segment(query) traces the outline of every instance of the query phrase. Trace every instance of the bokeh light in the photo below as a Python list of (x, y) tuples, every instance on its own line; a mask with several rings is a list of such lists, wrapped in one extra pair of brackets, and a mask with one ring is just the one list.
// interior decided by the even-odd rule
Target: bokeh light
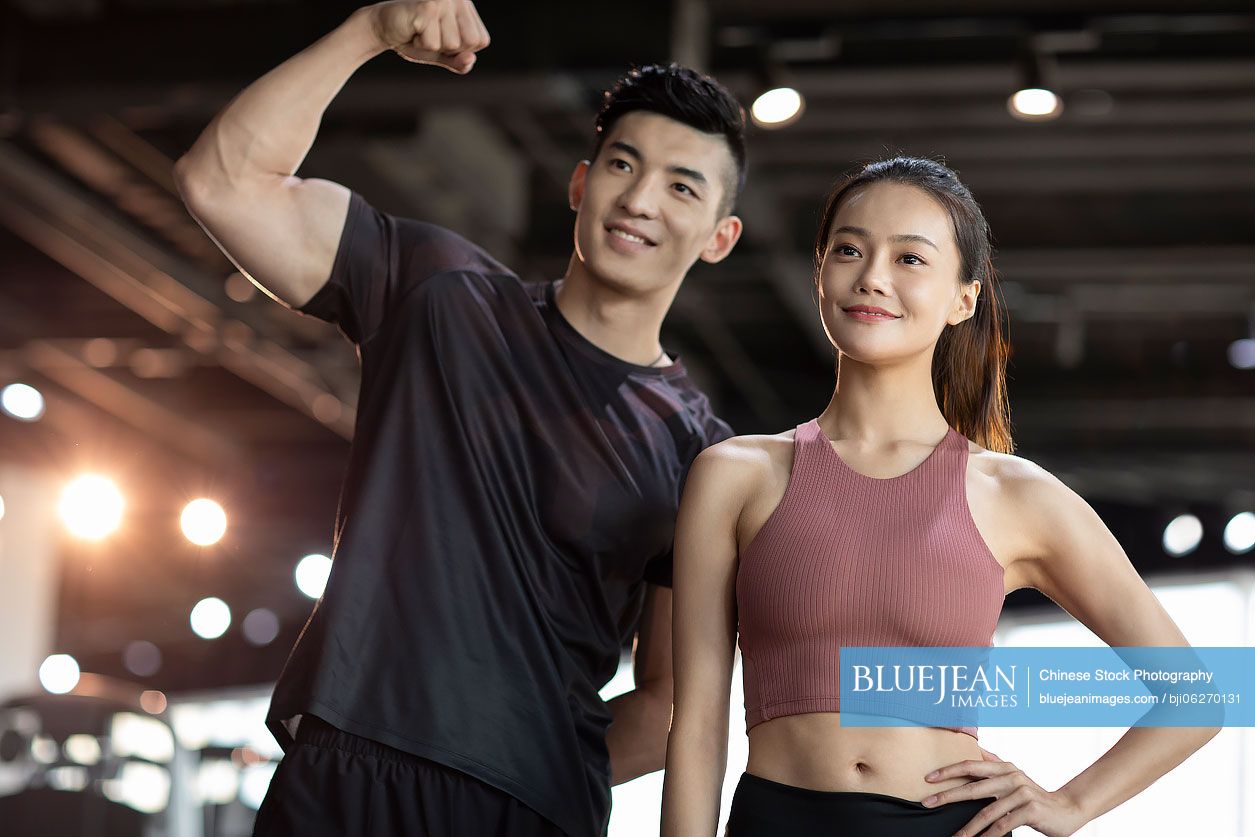
[(110, 728), (110, 738), (113, 754), (119, 757), (136, 757), (159, 763), (168, 763), (174, 758), (175, 750), (174, 731), (159, 719), (130, 712), (119, 712), (113, 716)]
[(37, 763), (45, 765), (50, 765), (56, 762), (58, 757), (58, 747), (56, 741), (52, 737), (40, 734), (36, 734), (31, 740), (30, 750), (32, 759)]
[(322, 596), (331, 570), (331, 559), (321, 554), (310, 554), (301, 559), (295, 570), (295, 580), (300, 591), (310, 598), (317, 599)]
[(39, 669), (39, 679), (44, 688), (49, 692), (55, 694), (64, 694), (70, 692), (77, 684), (80, 678), (80, 670), (77, 662), (72, 656), (65, 654), (52, 654), (44, 660)]
[(141, 693), (140, 700), (140, 704), (143, 709), (150, 714), (157, 715), (161, 714), (167, 708), (168, 702), (164, 693), (158, 690), (146, 690)]
[(134, 761), (128, 761), (122, 765), (115, 778), (104, 780), (101, 784), (101, 791), (109, 799), (128, 806), (144, 813), (154, 814), (163, 810), (169, 803), (171, 791), (171, 779), (169, 771), (157, 765)]
[(145, 640), (137, 640), (128, 643), (123, 653), (123, 662), (127, 669), (133, 674), (140, 677), (148, 677), (160, 670), (162, 663), (162, 656), (159, 648), (154, 644)]
[(1184, 555), (1196, 549), (1202, 538), (1202, 525), (1200, 519), (1191, 514), (1184, 514), (1176, 517), (1166, 526), (1163, 535), (1163, 547), (1168, 554), (1176, 556)]
[(216, 597), (208, 597), (199, 601), (193, 608), (190, 615), (190, 623), (194, 632), (203, 639), (214, 639), (223, 635), (229, 626), (231, 621), (230, 609), (224, 601)]
[(1234, 554), (1241, 554), (1249, 551), (1255, 547), (1255, 513), (1247, 511), (1234, 515), (1225, 526), (1223, 537), (1225, 547)]
[(1255, 369), (1255, 339), (1249, 338), (1242, 338), (1232, 342), (1227, 349), (1227, 353), (1230, 364), (1236, 369)]
[(69, 760), (82, 765), (95, 765), (101, 760), (102, 752), (99, 741), (95, 736), (81, 733), (77, 733), (67, 737), (63, 746), (63, 751)]
[(221, 505), (209, 498), (200, 498), (190, 502), (184, 507), (180, 520), (182, 532), (189, 541), (198, 546), (208, 546), (218, 542), (224, 536), (227, 526), (227, 517)]
[(44, 414), (45, 404), (42, 394), (35, 388), (23, 383), (14, 383), (6, 386), (0, 392), (0, 409), (12, 417), (22, 421), (36, 421)]
[(87, 540), (100, 540), (115, 531), (120, 524), (124, 505), (122, 496), (116, 485), (105, 477), (95, 474), (87, 474), (78, 478), (66, 486), (61, 495), (58, 509), (62, 520), (70, 533), (76, 537)]
[(267, 645), (277, 637), (279, 630), (279, 620), (274, 612), (266, 608), (258, 608), (249, 612), (245, 617), (242, 623), (242, 629), (246, 640), (251, 644), (259, 647)]

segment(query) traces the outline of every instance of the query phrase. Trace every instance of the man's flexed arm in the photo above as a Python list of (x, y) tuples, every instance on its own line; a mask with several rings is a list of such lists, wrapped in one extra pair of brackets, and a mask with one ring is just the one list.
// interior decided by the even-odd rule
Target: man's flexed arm
[(488, 34), (470, 0), (394, 0), (361, 8), (336, 29), (248, 86), (219, 113), (175, 167), (176, 181), (190, 212), (236, 266), (274, 297), (296, 308), (308, 301), (328, 279), (348, 209), (349, 190), (328, 180), (298, 178), (294, 175), (314, 141), (324, 111), (351, 75), (365, 62), (391, 48), (410, 61), (440, 65), (459, 73), (470, 72), (477, 51), (488, 44)]

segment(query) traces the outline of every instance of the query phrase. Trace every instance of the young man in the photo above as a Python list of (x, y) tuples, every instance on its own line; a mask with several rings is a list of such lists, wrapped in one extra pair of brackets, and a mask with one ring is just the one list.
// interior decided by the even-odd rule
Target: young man
[[(384, 214), (342, 185), (294, 176), (329, 102), (359, 65), (389, 48), (412, 60), (467, 73), (489, 38), (471, 2), (403, 0), (362, 8), (331, 33), (248, 87), (219, 114), (177, 166), (178, 184), (191, 212), (242, 270), (281, 302), (337, 325), (358, 348), (363, 369), (358, 419), (336, 525), (333, 573), (278, 682), (267, 723), (287, 751), (258, 817), (257, 834), (601, 835), (608, 821), (611, 785), (663, 768), (671, 713), (670, 548), (683, 475), (701, 449), (733, 434), (658, 341), (660, 324), (691, 264), (723, 260), (740, 237), (741, 221), (729, 214), (744, 177), (743, 113), (723, 87), (681, 67), (645, 67), (618, 82), (598, 117), (595, 154), (575, 167), (568, 194), (576, 215), (575, 250), (565, 276), (553, 283), (525, 283), (487, 253), (445, 228)], [(597, 692), (616, 672), (620, 647), (639, 616), (632, 691), (605, 704)]]

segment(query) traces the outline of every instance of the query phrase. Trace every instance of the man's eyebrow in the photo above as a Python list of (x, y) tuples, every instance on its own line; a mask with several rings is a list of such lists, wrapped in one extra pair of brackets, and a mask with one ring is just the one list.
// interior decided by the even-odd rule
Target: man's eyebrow
[[(675, 165), (667, 167), (669, 172), (688, 178), (703, 185), (708, 184), (708, 179), (701, 171), (684, 166)], [(639, 161), (643, 161), (643, 156), (637, 148), (628, 143), (621, 140), (617, 140), (610, 143), (610, 147), (630, 156)]]
[[(897, 234), (899, 235), (890, 236), (890, 240), (896, 242), (918, 242), (926, 244), (939, 252), (939, 247), (933, 242), (925, 236), (917, 234)], [(846, 225), (833, 230), (833, 234), (845, 232), (868, 238), (872, 237), (870, 232), (864, 228), (854, 226)]]
[(618, 150), (638, 160), (643, 160), (641, 153), (633, 146), (621, 140), (617, 140), (612, 142), (610, 147)]
[(708, 181), (704, 174), (697, 170), (681, 166), (670, 166), (668, 171), (688, 178), (700, 184), (706, 185)]

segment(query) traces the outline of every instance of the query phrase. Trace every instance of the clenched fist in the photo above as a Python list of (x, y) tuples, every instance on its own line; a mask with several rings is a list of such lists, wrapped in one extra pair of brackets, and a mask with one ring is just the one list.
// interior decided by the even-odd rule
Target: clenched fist
[(461, 74), (468, 73), (475, 63), (475, 53), (490, 44), (489, 35), (471, 0), (392, 0), (369, 7), (373, 29), (381, 44), (412, 62), (438, 65)]

